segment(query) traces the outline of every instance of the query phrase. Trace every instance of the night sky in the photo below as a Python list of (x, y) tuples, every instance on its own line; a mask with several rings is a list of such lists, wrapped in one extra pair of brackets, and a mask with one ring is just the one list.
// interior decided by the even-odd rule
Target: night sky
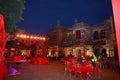
[(18, 24), (17, 26), (22, 29), (26, 31), (26, 33), (35, 34), (44, 34), (50, 29), (50, 25), (56, 25), (58, 19), (59, 20), (60, 20), (61, 25), (65, 27), (67, 27), (73, 25), (74, 23), (75, 18), (79, 19), (78, 20), (78, 22), (84, 22), (89, 24), (92, 25), (103, 22), (104, 20), (110, 18), (108, 17), (112, 16), (112, 9), (111, 0), (25, 0), (25, 9), (23, 13), (23, 18), (24, 20), (19, 23)]

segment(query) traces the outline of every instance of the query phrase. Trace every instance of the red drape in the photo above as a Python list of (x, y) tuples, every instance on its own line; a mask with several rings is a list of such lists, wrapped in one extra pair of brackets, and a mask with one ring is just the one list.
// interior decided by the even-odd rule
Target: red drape
[(120, 0), (112, 0), (112, 5), (114, 18), (115, 25), (115, 29), (117, 41), (118, 50), (119, 62), (119, 68), (120, 66)]

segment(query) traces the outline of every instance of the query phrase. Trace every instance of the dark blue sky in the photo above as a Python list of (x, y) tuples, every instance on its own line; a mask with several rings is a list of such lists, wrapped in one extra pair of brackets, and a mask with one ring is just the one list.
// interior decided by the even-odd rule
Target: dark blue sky
[(104, 20), (110, 18), (108, 17), (112, 16), (112, 11), (111, 0), (25, 0), (25, 9), (23, 13), (23, 16), (24, 20), (19, 23), (18, 24), (19, 28), (24, 29), (27, 33), (36, 34), (42, 34), (46, 33), (49, 29), (50, 28), (50, 24), (55, 25), (58, 19), (60, 20), (61, 24), (62, 25), (66, 27), (74, 24), (74, 19), (77, 18), (79, 23), (80, 21), (90, 24), (95, 24), (103, 22)]

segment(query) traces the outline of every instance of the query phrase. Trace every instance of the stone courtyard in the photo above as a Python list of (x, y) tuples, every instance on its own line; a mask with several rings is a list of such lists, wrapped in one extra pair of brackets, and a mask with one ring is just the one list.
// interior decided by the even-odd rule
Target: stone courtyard
[[(80, 80), (82, 79), (75, 77), (77, 76), (71, 75), (70, 74), (65, 72), (65, 65), (57, 61), (53, 61), (55, 62), (51, 62), (48, 64), (33, 64), (29, 63), (15, 64), (14, 67), (16, 69), (18, 69), (16, 70), (22, 74), (15, 76), (5, 76), (5, 79), (3, 80)], [(95, 79), (96, 80), (120, 80), (120, 71), (117, 69), (101, 69), (102, 73), (101, 75), (103, 75), (99, 78)]]

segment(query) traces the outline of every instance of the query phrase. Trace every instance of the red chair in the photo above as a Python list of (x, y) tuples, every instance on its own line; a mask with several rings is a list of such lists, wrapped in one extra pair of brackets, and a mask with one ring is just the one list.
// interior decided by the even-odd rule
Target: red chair
[(77, 67), (75, 73), (76, 71), (76, 76), (83, 79), (86, 78), (90, 77), (92, 73), (92, 69), (90, 67), (86, 66), (79, 66), (81, 67)]
[(94, 78), (99, 77), (101, 77), (101, 70), (99, 68), (95, 67), (93, 67), (93, 76)]
[(60, 61), (60, 62), (65, 64), (66, 62), (67, 60), (68, 62), (68, 58), (62, 58)]
[(4, 74), (7, 74), (8, 72), (7, 66), (5, 64), (4, 66)]
[(38, 64), (43, 64), (43, 62), (42, 58), (38, 58)]
[(14, 62), (18, 61), (17, 56), (14, 56)]
[(75, 69), (76, 65), (73, 63), (69, 61), (67, 61), (65, 65), (65, 71), (71, 74), (75, 74)]
[(20, 62), (21, 58), (21, 56), (14, 56), (14, 62)]
[(36, 57), (34, 57), (33, 60), (33, 64), (38, 64), (38, 61)]
[(48, 64), (49, 60), (46, 58), (44, 59), (43, 60), (43, 64)]

